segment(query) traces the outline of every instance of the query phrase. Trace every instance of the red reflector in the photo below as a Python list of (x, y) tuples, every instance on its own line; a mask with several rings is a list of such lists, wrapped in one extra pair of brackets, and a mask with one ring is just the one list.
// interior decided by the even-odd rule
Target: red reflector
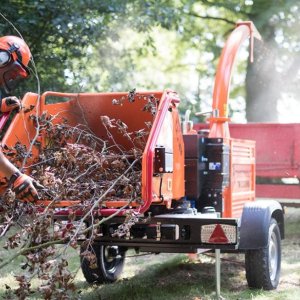
[(226, 244), (229, 243), (229, 242), (223, 230), (221, 225), (219, 224), (217, 224), (214, 230), (209, 239), (209, 243), (218, 243), (218, 244), (222, 243)]

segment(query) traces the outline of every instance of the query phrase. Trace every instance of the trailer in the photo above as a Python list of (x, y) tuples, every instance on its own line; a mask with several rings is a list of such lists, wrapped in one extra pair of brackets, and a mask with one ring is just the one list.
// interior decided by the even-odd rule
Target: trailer
[[(249, 38), (253, 48), (253, 39), (261, 37), (251, 22), (240, 22), (229, 37), (221, 56), (217, 72), (212, 107), (213, 115), (210, 119), (208, 136), (182, 129), (178, 112), (179, 96), (172, 90), (146, 92), (140, 91), (134, 94), (122, 93), (69, 93), (47, 92), (42, 95), (27, 93), (22, 102), (25, 109), (14, 117), (2, 140), (2, 146), (12, 147), (20, 140), (29, 150), (32, 140), (37, 139), (40, 145), (46, 145), (46, 137), (37, 130), (36, 118), (29, 118), (33, 114), (40, 116), (44, 114), (57, 116), (53, 120), (57, 125), (66, 121), (73, 127), (84, 125), (95, 135), (117, 150), (130, 148), (130, 142), (115, 128), (109, 133), (100, 121), (102, 116), (122, 120), (131, 133), (145, 128), (146, 124), (152, 123), (146, 136), (146, 142), (141, 161), (141, 198), (128, 201), (122, 198), (114, 200), (107, 196), (101, 204), (94, 207), (94, 214), (85, 215), (82, 211), (75, 211), (76, 218), (70, 221), (68, 217), (73, 205), (77, 203), (74, 199), (57, 201), (51, 205), (57, 208), (53, 222), (60, 220), (90, 227), (95, 220), (100, 220), (97, 227), (97, 233), (92, 243), (84, 243), (94, 231), (81, 236), (82, 252), (91, 251), (97, 256), (97, 266), (92, 267), (85, 257), (81, 255), (81, 267), (86, 280), (90, 283), (113, 282), (118, 279), (123, 268), (126, 251), (131, 248), (154, 253), (195, 253), (209, 249), (224, 252), (245, 253), (246, 275), (249, 287), (269, 290), (277, 287), (279, 282), (281, 257), (281, 241), (284, 237), (284, 217), (281, 205), (275, 201), (255, 201), (255, 175), (256, 165), (254, 141), (230, 137), (226, 107), (229, 90), (231, 73), (240, 45)], [(42, 147), (32, 147), (32, 154), (26, 164), (33, 163)], [(52, 202), (48, 198), (36, 202), (36, 206), (45, 207)], [(145, 109), (145, 100), (153, 99), (154, 110)], [(131, 216), (131, 226), (124, 229), (127, 215)]]
[[(300, 124), (294, 123), (283, 124), (277, 123), (256, 123), (236, 124), (232, 123), (229, 125), (231, 134), (233, 137), (242, 139), (246, 137), (256, 142), (256, 197), (264, 199), (277, 199), (283, 206), (300, 207), (300, 186), (299, 182), (300, 174)], [(201, 123), (194, 124), (194, 130), (199, 131), (208, 129), (209, 124)]]

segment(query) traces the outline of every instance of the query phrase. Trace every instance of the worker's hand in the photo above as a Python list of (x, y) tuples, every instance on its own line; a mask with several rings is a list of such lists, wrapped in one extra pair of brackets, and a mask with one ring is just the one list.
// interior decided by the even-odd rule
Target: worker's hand
[(0, 111), (4, 113), (7, 112), (9, 112), (15, 109), (20, 110), (21, 106), (20, 100), (16, 97), (14, 96), (11, 96), (4, 98), (1, 100), (0, 107)]
[(12, 183), (12, 189), (15, 193), (17, 198), (26, 202), (34, 202), (39, 199), (38, 198), (38, 194), (36, 189), (34, 185), (37, 184), (33, 179), (25, 174), (23, 174), (18, 172), (14, 174), (13, 174), (9, 182), (11, 185)]

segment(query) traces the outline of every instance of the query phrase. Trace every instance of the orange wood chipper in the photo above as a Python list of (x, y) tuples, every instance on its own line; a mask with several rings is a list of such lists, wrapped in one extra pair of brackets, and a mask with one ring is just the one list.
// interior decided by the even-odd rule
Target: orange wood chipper
[[(83, 274), (88, 282), (113, 282), (118, 278), (123, 267), (126, 249), (133, 248), (143, 252), (164, 253), (196, 253), (206, 249), (245, 253), (246, 277), (250, 287), (268, 289), (275, 289), (279, 282), (281, 258), (281, 240), (284, 236), (284, 220), (282, 207), (277, 201), (255, 201), (255, 142), (248, 140), (234, 139), (230, 137), (227, 113), (227, 104), (232, 70), (240, 45), (249, 38), (252, 50), (254, 38), (261, 37), (251, 22), (240, 22), (236, 27), (227, 40), (221, 56), (217, 71), (213, 96), (212, 115), (209, 121), (209, 133), (189, 131), (186, 123), (181, 124), (177, 108), (180, 101), (179, 96), (171, 90), (136, 93), (143, 96), (115, 105), (118, 99), (128, 99), (128, 93), (89, 93), (71, 94), (52, 92), (47, 92), (40, 96), (32, 93), (26, 93), (21, 104), (26, 108), (14, 117), (2, 140), (2, 145), (13, 146), (20, 140), (29, 149), (32, 140), (37, 139), (41, 144), (45, 143), (45, 137), (39, 133), (35, 121), (28, 116), (35, 114), (40, 116), (44, 113), (56, 115), (54, 122), (58, 124), (67, 120), (71, 126), (85, 125), (96, 136), (106, 141), (109, 146), (125, 150), (131, 147), (130, 142), (119, 132), (113, 128), (110, 134), (100, 120), (101, 116), (123, 120), (130, 133), (145, 128), (145, 124), (150, 122), (151, 126), (145, 138), (141, 166), (141, 198), (129, 201), (121, 198), (113, 201), (107, 196), (100, 205), (95, 206), (94, 220), (107, 220), (99, 226), (99, 233), (90, 246), (97, 256), (97, 268), (91, 268), (88, 262), (83, 258), (81, 262)], [(65, 219), (74, 201), (64, 200), (53, 203), (57, 210), (56, 219)], [(129, 211), (135, 213), (135, 221), (123, 236), (114, 234), (117, 228), (123, 224)], [(155, 113), (145, 112), (143, 98), (153, 97), (157, 99)], [(38, 154), (39, 148), (32, 147), (32, 157), (28, 158), (28, 165)], [(93, 218), (84, 216), (84, 222), (87, 227), (91, 224)], [(51, 200), (43, 198), (37, 205), (47, 204)], [(83, 215), (77, 214), (77, 222), (83, 219)], [(25, 110), (31, 107), (31, 112)]]

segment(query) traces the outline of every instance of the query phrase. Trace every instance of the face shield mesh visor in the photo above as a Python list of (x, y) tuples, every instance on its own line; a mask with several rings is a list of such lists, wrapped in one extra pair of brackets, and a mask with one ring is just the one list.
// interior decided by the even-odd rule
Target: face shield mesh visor
[(29, 71), (27, 68), (17, 61), (13, 62), (9, 67), (6, 67), (3, 73), (3, 80), (2, 84), (4, 88), (7, 92), (10, 92), (14, 90), (18, 85), (21, 81), (29, 76)]

